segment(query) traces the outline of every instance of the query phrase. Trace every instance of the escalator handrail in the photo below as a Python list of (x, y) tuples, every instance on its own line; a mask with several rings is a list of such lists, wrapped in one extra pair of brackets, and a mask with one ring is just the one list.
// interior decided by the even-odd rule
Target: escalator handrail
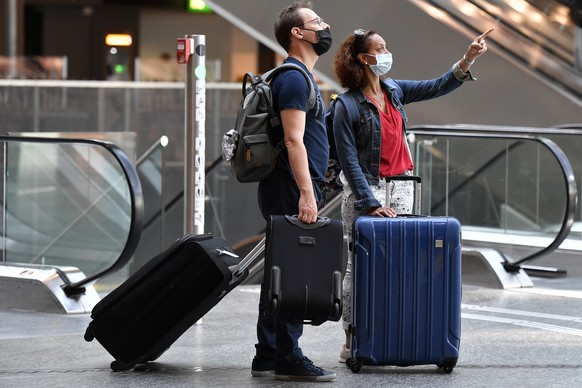
[(579, 130), (581, 134), (582, 132), (582, 123), (571, 123), (567, 124), (562, 124), (554, 126), (553, 128), (556, 128), (561, 130), (568, 129)]
[(507, 263), (507, 268), (518, 269), (521, 264), (541, 257), (557, 249), (568, 236), (574, 221), (577, 203), (577, 188), (573, 169), (567, 157), (563, 151), (555, 142), (540, 135), (543, 134), (572, 134), (573, 129), (548, 129), (519, 127), (521, 128), (470, 125), (454, 125), (446, 126), (435, 125), (431, 126), (412, 126), (407, 129), (408, 133), (444, 137), (455, 137), (518, 140), (528, 140), (537, 142), (546, 147), (555, 157), (561, 168), (567, 189), (566, 204), (560, 230), (553, 241), (545, 248), (521, 259)]
[(73, 295), (83, 293), (85, 290), (84, 286), (104, 276), (117, 271), (125, 266), (134, 254), (141, 236), (144, 210), (144, 204), (141, 184), (136, 170), (131, 161), (124, 151), (116, 145), (108, 141), (93, 139), (65, 138), (57, 138), (26, 136), (18, 136), (0, 135), (0, 142), (6, 142), (68, 144), (84, 144), (101, 147), (108, 151), (116, 160), (119, 164), (128, 183), (130, 193), (131, 207), (131, 214), (130, 225), (125, 245), (120, 255), (112, 265), (96, 273), (76, 282), (63, 285), (63, 289), (67, 295)]
[(166, 146), (167, 142), (167, 138), (164, 134), (155, 142), (139, 157), (135, 163), (136, 167), (140, 166), (147, 161), (150, 156), (157, 150)]
[(407, 127), (408, 132), (415, 130), (425, 130), (433, 132), (438, 131), (458, 131), (463, 133), (472, 132), (498, 134), (505, 134), (537, 136), (556, 135), (582, 135), (582, 124), (568, 124), (558, 125), (551, 127), (531, 127), (509, 126), (488, 125), (468, 124), (449, 124), (445, 125), (419, 125)]

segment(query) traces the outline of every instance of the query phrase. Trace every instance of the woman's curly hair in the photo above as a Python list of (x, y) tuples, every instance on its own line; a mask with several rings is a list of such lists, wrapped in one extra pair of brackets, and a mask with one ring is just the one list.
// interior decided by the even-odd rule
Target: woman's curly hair
[(341, 86), (349, 90), (354, 89), (362, 88), (366, 86), (367, 80), (365, 76), (365, 65), (360, 62), (356, 56), (360, 53), (366, 53), (371, 45), (370, 37), (378, 33), (373, 30), (368, 30), (362, 35), (351, 34), (345, 38), (336, 53), (334, 59), (334, 69)]

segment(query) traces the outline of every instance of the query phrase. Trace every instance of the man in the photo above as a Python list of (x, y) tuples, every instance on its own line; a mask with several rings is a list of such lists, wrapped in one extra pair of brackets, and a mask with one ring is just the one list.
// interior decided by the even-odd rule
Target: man
[[(273, 105), (281, 120), (283, 133), (275, 133), (274, 137), (284, 138), (285, 148), (278, 158), (275, 170), (271, 176), (258, 184), (258, 203), (265, 220), (270, 215), (297, 215), (300, 221), (309, 224), (317, 221), (318, 209), (323, 199), (321, 185), (325, 180), (329, 150), (324, 118), (325, 108), (321, 96), (310, 72), (320, 55), (328, 51), (331, 45), (330, 27), (314, 12), (310, 1), (296, 1), (281, 12), (275, 24), (275, 37), (288, 54), (284, 62), (299, 64), (312, 80), (316, 93), (316, 104), (312, 109), (308, 109), (309, 85), (298, 70), (290, 70), (280, 73), (272, 82)], [(256, 355), (253, 360), (251, 374), (256, 377), (270, 376), (274, 372), (276, 380), (309, 381), (328, 381), (335, 378), (337, 374), (316, 367), (302, 352), (297, 343), (303, 331), (303, 324), (282, 321), (264, 316), (267, 288), (262, 283), (257, 331)]]

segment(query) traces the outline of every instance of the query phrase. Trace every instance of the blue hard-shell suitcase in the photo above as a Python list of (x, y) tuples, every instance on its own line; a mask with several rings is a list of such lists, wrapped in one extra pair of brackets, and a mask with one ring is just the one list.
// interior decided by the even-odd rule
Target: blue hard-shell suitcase
[(461, 322), (461, 258), (460, 223), (452, 217), (401, 217), (393, 218), (361, 217), (355, 220), (353, 229), (354, 253), (351, 339), (352, 343), (352, 357), (347, 363), (353, 373), (357, 373), (363, 365), (383, 365), (406, 366), (426, 364), (435, 364), (446, 373), (450, 373), (456, 365), (459, 353)]

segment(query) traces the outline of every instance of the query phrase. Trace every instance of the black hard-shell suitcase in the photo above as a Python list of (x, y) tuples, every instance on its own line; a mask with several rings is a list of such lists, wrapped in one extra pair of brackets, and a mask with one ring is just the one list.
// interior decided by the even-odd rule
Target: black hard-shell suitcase
[(267, 222), (265, 256), (265, 281), (268, 286), (268, 298), (266, 306), (267, 315), (293, 321), (298, 321), (314, 325), (319, 325), (326, 321), (339, 321), (342, 310), (342, 261), (344, 246), (344, 230), (342, 221), (321, 217), (313, 224), (304, 224), (295, 216), (274, 215), (269, 217)]
[(87, 329), (84, 337), (87, 342), (95, 339), (115, 358), (110, 367), (115, 371), (128, 370), (138, 364), (155, 360), (177, 340), (183, 333), (211, 309), (229, 292), (244, 280), (248, 274), (247, 263), (241, 261), (226, 241), (221, 238), (208, 235), (186, 235), (176, 241), (173, 245), (156, 256), (118, 287), (101, 300), (94, 308), (91, 315), (92, 320)]

